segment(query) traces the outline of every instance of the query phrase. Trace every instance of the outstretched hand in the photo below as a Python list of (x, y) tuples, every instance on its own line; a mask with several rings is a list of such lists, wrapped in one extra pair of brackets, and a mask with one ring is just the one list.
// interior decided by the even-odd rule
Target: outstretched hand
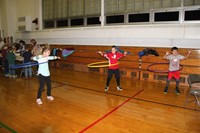
[(97, 52), (102, 56), (103, 55), (102, 51)]
[(166, 55), (167, 56), (170, 54), (167, 50)]
[(102, 54), (102, 52), (100, 51), (97, 52), (100, 54)]
[(188, 54), (191, 54), (192, 50), (188, 50)]

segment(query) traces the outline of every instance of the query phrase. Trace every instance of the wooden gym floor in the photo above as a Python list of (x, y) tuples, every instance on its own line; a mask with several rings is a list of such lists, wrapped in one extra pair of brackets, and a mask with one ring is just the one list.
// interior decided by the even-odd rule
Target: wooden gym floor
[(162, 94), (165, 84), (159, 83), (154, 83), (146, 81), (140, 81), (133, 79), (121, 78), (122, 92), (117, 91), (114, 76), (111, 82), (110, 88), (108, 92), (104, 92), (104, 88), (106, 80), (106, 75), (100, 75), (93, 73), (84, 73), (67, 70), (61, 70), (51, 69), (52, 90), (52, 94), (55, 98), (55, 100), (51, 102), (46, 100), (46, 92), (44, 89), (42, 98), (43, 102), (43, 105), (37, 105), (35, 101), (37, 92), (39, 86), (37, 77), (26, 79), (24, 77), (12, 78), (7, 78), (0, 74), (0, 133), (12, 133), (16, 132), (21, 133), (77, 133), (81, 132), (90, 133), (200, 133), (200, 114), (199, 107), (196, 107), (194, 102), (187, 104), (187, 108), (184, 108), (184, 104), (186, 99), (188, 87), (180, 86), (181, 95), (176, 95), (174, 92), (174, 85), (171, 84), (167, 95)]

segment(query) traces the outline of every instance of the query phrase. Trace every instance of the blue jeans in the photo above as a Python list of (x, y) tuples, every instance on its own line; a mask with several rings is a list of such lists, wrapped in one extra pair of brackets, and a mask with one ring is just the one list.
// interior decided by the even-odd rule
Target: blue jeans
[(6, 59), (2, 61), (4, 70), (4, 74), (6, 75), (9, 74), (9, 65), (7, 59)]
[(15, 74), (15, 69), (10, 68), (10, 66), (13, 66), (15, 64), (9, 64), (9, 74), (12, 76), (16, 75)]
[(26, 77), (30, 76), (31, 78), (32, 74), (32, 68), (31, 67), (27, 67), (25, 68), (24, 69), (25, 77)]

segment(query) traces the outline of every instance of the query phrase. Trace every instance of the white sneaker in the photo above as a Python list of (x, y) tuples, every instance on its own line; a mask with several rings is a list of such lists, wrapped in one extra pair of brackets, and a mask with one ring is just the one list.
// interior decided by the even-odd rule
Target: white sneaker
[(54, 98), (53, 96), (47, 96), (47, 99), (51, 101), (55, 99)]
[(39, 97), (36, 101), (38, 105), (39, 104), (40, 105), (44, 103), (42, 101)]
[(5, 77), (10, 77), (10, 75), (9, 74), (5, 74)]
[(120, 91), (122, 91), (122, 88), (119, 86), (117, 86), (117, 90)]
[(18, 76), (16, 75), (11, 76), (14, 78), (15, 78)]
[(109, 90), (109, 87), (107, 85), (104, 90), (105, 90), (105, 92)]

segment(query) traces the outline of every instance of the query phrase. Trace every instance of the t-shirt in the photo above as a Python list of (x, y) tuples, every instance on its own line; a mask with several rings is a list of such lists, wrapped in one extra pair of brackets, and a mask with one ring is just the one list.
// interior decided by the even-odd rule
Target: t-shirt
[(176, 55), (171, 54), (169, 55), (165, 58), (169, 60), (169, 71), (175, 71), (179, 70), (180, 64), (180, 60), (182, 60), (186, 57), (178, 54)]
[(8, 52), (6, 56), (6, 58), (8, 61), (8, 63), (13, 65), (14, 63), (15, 65), (15, 54), (12, 52)]
[(31, 62), (31, 58), (32, 56), (31, 52), (25, 51), (22, 56), (24, 57), (24, 63), (26, 63)]
[(110, 65), (115, 64), (117, 65), (109, 66), (109, 69), (113, 69), (112, 70), (120, 68), (118, 67), (120, 66), (116, 63), (118, 63), (118, 59), (119, 59), (124, 56), (124, 54), (117, 52), (114, 54), (111, 52), (107, 53), (102, 55), (107, 58), (109, 60), (109, 64), (112, 64)]
[(33, 60), (38, 62), (39, 63), (38, 74), (40, 74), (44, 76), (50, 76), (49, 65), (48, 64), (48, 60), (52, 60), (56, 59), (56, 56), (52, 56), (44, 57), (41, 55), (33, 57)]

